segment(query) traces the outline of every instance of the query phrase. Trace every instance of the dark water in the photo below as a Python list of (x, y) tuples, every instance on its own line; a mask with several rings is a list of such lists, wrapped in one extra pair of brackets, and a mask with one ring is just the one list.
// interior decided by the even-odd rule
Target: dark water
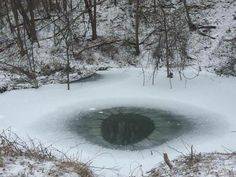
[(161, 110), (155, 109), (132, 107), (116, 107), (112, 108), (92, 111), (81, 113), (76, 117), (71, 120), (68, 125), (69, 131), (73, 132), (79, 136), (84, 138), (92, 143), (108, 148), (126, 150), (137, 150), (144, 149), (163, 144), (167, 141), (171, 140), (191, 131), (195, 125), (191, 122), (187, 120), (189, 118), (174, 114), (170, 112)]
[(102, 121), (101, 128), (102, 137), (107, 141), (112, 144), (119, 145), (131, 145), (136, 143), (144, 139), (150, 135), (153, 131), (155, 128), (154, 122), (150, 119), (147, 117), (138, 114), (132, 113), (119, 113), (117, 114), (113, 114), (111, 115), (107, 118)]

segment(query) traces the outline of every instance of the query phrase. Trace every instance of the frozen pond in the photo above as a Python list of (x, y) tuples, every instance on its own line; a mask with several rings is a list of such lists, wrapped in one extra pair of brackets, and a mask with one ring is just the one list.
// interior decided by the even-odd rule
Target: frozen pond
[[(90, 81), (73, 83), (70, 91), (66, 91), (66, 86), (58, 84), (44, 86), (38, 89), (17, 90), (0, 94), (0, 129), (10, 129), (21, 137), (29, 137), (46, 145), (51, 145), (71, 156), (75, 156), (83, 162), (92, 162), (92, 166), (104, 168), (104, 171), (98, 173), (104, 176), (127, 176), (136, 169), (142, 168), (142, 171), (147, 171), (156, 166), (158, 162), (163, 161), (163, 152), (168, 153), (170, 160), (181, 154), (188, 154), (192, 144), (197, 152), (212, 152), (217, 151), (224, 152), (228, 149), (234, 151), (236, 147), (235, 136), (236, 126), (235, 115), (236, 85), (235, 78), (227, 78), (219, 77), (209, 73), (201, 72), (200, 76), (190, 81), (180, 81), (178, 76), (172, 79), (173, 89), (169, 89), (169, 82), (166, 78), (165, 70), (159, 72), (155, 85), (151, 85), (151, 80), (146, 72), (146, 85), (143, 86), (143, 74), (141, 69), (114, 69), (106, 72), (98, 72), (99, 76)], [(123, 124), (121, 129), (126, 127), (124, 133), (120, 135), (119, 124)], [(107, 169), (117, 169), (115, 174)], [(136, 124), (140, 132), (132, 127)], [(126, 117), (125, 121), (117, 117)], [(109, 128), (108, 124), (112, 124), (114, 128)], [(192, 74), (186, 71), (186, 75)]]

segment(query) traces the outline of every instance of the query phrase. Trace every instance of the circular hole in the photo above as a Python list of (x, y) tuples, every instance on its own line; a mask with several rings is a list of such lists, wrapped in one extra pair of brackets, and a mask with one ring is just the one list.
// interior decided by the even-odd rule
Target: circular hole
[(190, 122), (187, 118), (181, 115), (177, 115), (170, 112), (156, 109), (143, 108), (135, 107), (117, 107), (113, 108), (103, 109), (100, 110), (90, 109), (90, 111), (81, 113), (69, 121), (68, 129), (73, 132), (94, 144), (96, 144), (108, 148), (126, 150), (139, 150), (153, 147), (154, 146), (162, 144), (165, 142), (173, 139), (184, 134), (193, 129), (194, 123)]
[(133, 113), (120, 113), (116, 114), (112, 114), (107, 118), (102, 121), (101, 127), (102, 137), (107, 141), (112, 144), (119, 145), (131, 145), (141, 141), (142, 140), (146, 138), (152, 133), (155, 128), (155, 126), (152, 120), (145, 116)]

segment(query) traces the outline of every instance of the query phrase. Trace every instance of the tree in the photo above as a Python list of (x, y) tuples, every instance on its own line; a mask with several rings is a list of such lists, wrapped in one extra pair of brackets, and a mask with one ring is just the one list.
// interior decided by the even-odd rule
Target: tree
[(140, 54), (139, 41), (139, 33), (140, 17), (140, 0), (136, 0), (136, 4), (134, 5), (136, 5), (135, 18), (135, 45), (136, 55), (139, 55)]
[(187, 1), (186, 0), (182, 0), (183, 2), (186, 14), (188, 24), (190, 32), (191, 31), (196, 31), (197, 29), (196, 25), (194, 25), (191, 19), (189, 11), (189, 6), (188, 8)]
[[(35, 26), (34, 9), (34, 1), (32, 0), (28, 0), (26, 1), (27, 5), (27, 9), (26, 10), (22, 4), (22, 2), (17, 0), (13, 0), (15, 5), (15, 6), (21, 15), (23, 20), (23, 25), (26, 31), (28, 36), (32, 41), (33, 42), (37, 42), (39, 46), (38, 37), (37, 39), (37, 34)], [(29, 14), (28, 16), (27, 10), (29, 10)]]
[(24, 45), (22, 40), (20, 27), (19, 16), (16, 4), (14, 0), (12, 0), (10, 1), (11, 9), (12, 10), (15, 23), (16, 31), (15, 30), (14, 26), (13, 28), (13, 24), (12, 22), (9, 14), (10, 14), (9, 8), (8, 7), (7, 0), (5, 0), (5, 5), (7, 12), (7, 17), (10, 28), (14, 35), (15, 33), (16, 35), (16, 39), (19, 50), (20, 48), (20, 52), (21, 56), (23, 56), (27, 53), (26, 52), (23, 45)]
[(71, 7), (71, 3), (66, 3), (66, 7), (64, 3), (63, 8), (63, 10), (58, 10), (57, 13), (57, 17), (58, 17), (56, 21), (53, 21), (54, 25), (56, 30), (54, 35), (55, 38), (59, 38), (58, 43), (55, 44), (58, 45), (62, 43), (62, 46), (65, 50), (65, 56), (64, 54), (66, 61), (66, 67), (67, 85), (67, 89), (70, 90), (70, 69), (71, 71), (70, 62), (73, 55), (73, 49), (74, 51), (73, 42), (74, 42), (73, 39), (74, 33), (73, 29), (75, 24), (75, 18), (73, 18), (72, 11), (73, 7)]
[(97, 21), (96, 17), (97, 13), (97, 0), (93, 0), (93, 4), (92, 5), (92, 0), (84, 0), (85, 6), (86, 9), (89, 16), (90, 24), (91, 24), (92, 34), (92, 40), (96, 40), (97, 38)]

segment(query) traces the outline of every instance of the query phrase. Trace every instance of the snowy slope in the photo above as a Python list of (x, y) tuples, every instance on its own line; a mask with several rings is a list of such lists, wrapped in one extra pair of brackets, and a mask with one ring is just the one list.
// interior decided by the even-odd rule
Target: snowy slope
[[(207, 1), (200, 3), (202, 2), (196, 3), (203, 7), (208, 5), (209, 8), (202, 9), (192, 12), (192, 17), (195, 24), (203, 25), (212, 25), (216, 27), (216, 29), (206, 30), (205, 33), (215, 39), (212, 39), (209, 37), (199, 35), (195, 32), (190, 35), (189, 41), (190, 47), (189, 45), (189, 50), (190, 54), (200, 62), (199, 65), (203, 67), (211, 68), (210, 71), (213, 71), (214, 68), (218, 69), (223, 66), (228, 62), (231, 57), (236, 55), (235, 39), (236, 35), (236, 18), (235, 20), (236, 12), (236, 2), (232, 0), (222, 1), (221, 0), (214, 2)], [(231, 48), (233, 48), (225, 53), (224, 51)], [(232, 40), (233, 43), (231, 45), (229, 40)]]
[(21, 157), (8, 157), (4, 158), (4, 168), (0, 168), (0, 176), (3, 177), (15, 177), (19, 176), (36, 177), (48, 177), (52, 176), (69, 177), (80, 177), (79, 175), (74, 172), (72, 172), (69, 170), (64, 170), (57, 165), (57, 162), (51, 161), (41, 161), (37, 160), (29, 159), (23, 156)]
[[(209, 1), (196, 0), (187, 2), (190, 7), (190, 14), (194, 24), (199, 25), (211, 25), (216, 26), (216, 29), (207, 30), (203, 32), (215, 39), (200, 35), (196, 31), (188, 33), (188, 55), (196, 60), (193, 64), (206, 68), (213, 73), (215, 69), (220, 74), (222, 73), (234, 75), (236, 65), (231, 63), (235, 63), (236, 47), (235, 41), (236, 27), (235, 13), (236, 3), (234, 0), (223, 0)], [(71, 62), (72, 73), (70, 77), (73, 81), (89, 75), (93, 73), (101, 67), (112, 67), (123, 66), (128, 64), (137, 64), (137, 60), (142, 61), (148, 58), (152, 59), (151, 51), (140, 44), (141, 52), (144, 56), (136, 57), (123, 44), (118, 44), (114, 46), (110, 45), (103, 48), (98, 48), (86, 51), (79, 56), (73, 56)], [(53, 32), (53, 26), (49, 25), (51, 21), (46, 21), (42, 24), (37, 24), (39, 29), (38, 34), (40, 42), (40, 49), (35, 45), (34, 55), (36, 63), (36, 72), (38, 76), (39, 85), (66, 82), (66, 76), (65, 72), (66, 62), (65, 52), (62, 48), (63, 43), (56, 47), (52, 38)], [(134, 18), (130, 15), (126, 1), (120, 1), (116, 8), (113, 3), (107, 1), (102, 5), (98, 6), (97, 13), (97, 31), (99, 38), (97, 42), (100, 40), (117, 38), (126, 42), (134, 37), (134, 28), (133, 24)], [(5, 71), (0, 71), (0, 91), (32, 87), (26, 76), (19, 75), (10, 73)], [(20, 59), (16, 52), (18, 47), (14, 46), (2, 52), (1, 60), (25, 68), (28, 62), (24, 59)], [(140, 41), (147, 37), (151, 31), (155, 28), (155, 24), (150, 24), (146, 26), (142, 23), (140, 29)], [(81, 50), (85, 46), (90, 44), (88, 39), (91, 37), (91, 32), (89, 29), (84, 38), (79, 39), (75, 53)], [(84, 28), (83, 24), (88, 21), (88, 17), (86, 16), (80, 19), (77, 26), (75, 32), (79, 31), (78, 35), (88, 27), (88, 23)], [(2, 30), (3, 38), (11, 35), (7, 33), (9, 30), (6, 25)], [(231, 64), (229, 71), (220, 71), (229, 63)], [(149, 38), (152, 42), (157, 40), (153, 35)], [(75, 16), (82, 10), (80, 9), (73, 15)], [(42, 29), (39, 27), (47, 25)], [(152, 47), (156, 45), (155, 42)]]
[(150, 177), (160, 176), (165, 177), (170, 176), (179, 177), (188, 176), (205, 177), (209, 177), (226, 176), (233, 177), (236, 171), (236, 154), (234, 153), (211, 153), (207, 154), (193, 154), (193, 158), (192, 161), (190, 156), (185, 156), (177, 159), (172, 162), (173, 168), (172, 170), (168, 169), (167, 165), (163, 163), (157, 168), (150, 171)]

